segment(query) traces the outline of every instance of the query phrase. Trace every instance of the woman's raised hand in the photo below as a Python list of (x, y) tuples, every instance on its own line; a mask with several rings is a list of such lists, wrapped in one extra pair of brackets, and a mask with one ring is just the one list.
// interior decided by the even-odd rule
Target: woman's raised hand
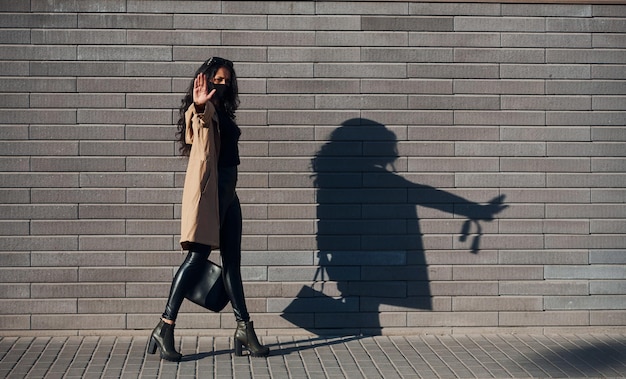
[(206, 104), (212, 97), (216, 91), (214, 88), (211, 92), (208, 92), (207, 79), (205, 74), (200, 73), (194, 80), (193, 96), (193, 100), (196, 105), (200, 105), (202, 106)]

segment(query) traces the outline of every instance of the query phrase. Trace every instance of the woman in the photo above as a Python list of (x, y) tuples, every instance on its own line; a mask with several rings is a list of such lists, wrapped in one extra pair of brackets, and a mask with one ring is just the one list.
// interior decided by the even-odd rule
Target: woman
[(239, 161), (238, 144), (240, 129), (234, 121), (239, 102), (237, 81), (232, 62), (219, 57), (213, 57), (205, 62), (198, 70), (182, 101), (177, 135), (181, 154), (189, 157), (183, 192), (181, 220), (181, 247), (189, 252), (173, 279), (168, 300), (161, 320), (152, 333), (147, 351), (153, 355), (159, 347), (161, 358), (171, 361), (180, 361), (182, 355), (175, 350), (173, 332), (176, 318), (186, 292), (197, 283), (202, 264), (208, 257), (212, 249), (220, 248), (223, 279), (237, 322), (237, 326), (234, 336), (236, 356), (242, 355), (242, 347), (246, 347), (252, 356), (268, 356), (269, 348), (260, 344), (256, 335), (246, 307), (241, 275), (241, 241), (242, 223), (240, 203), (235, 191)]

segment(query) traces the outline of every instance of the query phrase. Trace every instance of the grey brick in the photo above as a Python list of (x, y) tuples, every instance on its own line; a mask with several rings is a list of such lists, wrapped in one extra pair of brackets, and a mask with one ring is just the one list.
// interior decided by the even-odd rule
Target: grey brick
[(5, 314), (23, 314), (27, 313), (34, 314), (53, 314), (76, 313), (76, 301), (69, 299), (39, 299), (35, 300), (27, 299), (9, 299), (11, 300), (0, 299), (0, 306), (2, 306), (3, 312)]
[(419, 17), (409, 16), (405, 17), (373, 16), (363, 16), (361, 19), (361, 24), (362, 30), (375, 30), (379, 31), (394, 30), (399, 31), (403, 30), (410, 31), (453, 31), (454, 19), (451, 17)]
[(566, 47), (573, 48), (588, 48), (592, 46), (592, 36), (587, 33), (502, 33), (502, 47), (509, 47), (532, 48), (562, 48)]
[(62, 203), (123, 203), (126, 199), (125, 189), (87, 189), (83, 188), (79, 189), (53, 189), (47, 188), (43, 189), (33, 188), (31, 191), (31, 199), (32, 203), (49, 203), (53, 204)]
[[(100, 93), (102, 92), (107, 93), (128, 92), (132, 93), (171, 92), (171, 79), (160, 78), (78, 78), (75, 85), (80, 93), (89, 93), (93, 92)], [(97, 121), (92, 123), (98, 123)]]
[(475, 63), (480, 62), (491, 63), (495, 62), (504, 63), (542, 63), (545, 61), (543, 49), (530, 49), (496, 48), (456, 48), (454, 52), (454, 62), (470, 62)]
[(615, 265), (601, 265), (579, 266), (562, 266), (557, 265), (553, 266), (545, 266), (545, 279), (598, 279), (602, 280), (613, 279), (622, 279), (625, 277), (626, 267)]
[(615, 234), (624, 233), (626, 230), (626, 223), (624, 220), (612, 219), (606, 219), (602, 220), (591, 220), (590, 231), (593, 234)]
[(105, 95), (97, 94), (65, 94), (61, 95), (57, 94), (31, 94), (30, 99), (30, 106), (38, 108), (121, 108), (125, 106), (125, 100), (123, 95), (113, 95), (109, 94)]
[(154, 14), (114, 14), (116, 13), (88, 14), (78, 14), (78, 28), (85, 28), (110, 29), (172, 29), (173, 23), (173, 19), (172, 15), (162, 14), (164, 15)]
[(335, 77), (340, 78), (349, 78), (353, 77), (364, 78), (405, 78), (407, 77), (405, 64), (381, 64), (375, 63), (371, 64), (361, 63), (357, 64), (347, 63), (319, 63), (314, 65), (315, 77), (331, 78)]
[(0, 157), (0, 169), (3, 171), (17, 172), (20, 171), (29, 171), (29, 159), (26, 157), (16, 157), (18, 158), (10, 157)]
[(126, 43), (126, 33), (122, 30), (109, 30), (69, 29), (33, 29), (31, 35), (31, 42), (34, 44), (44, 44), (53, 45), (57, 44), (64, 45), (72, 45), (93, 44), (91, 45), (106, 44), (112, 45)]
[(512, 251), (499, 251), (499, 263), (509, 265), (565, 265), (569, 264), (576, 265), (588, 264), (588, 252), (585, 250), (576, 250), (558, 251), (542, 250), (536, 251), (522, 250)]
[(127, 43), (133, 45), (198, 45), (202, 44), (207, 45), (219, 45), (221, 40), (221, 35), (220, 31), (190, 30), (127, 30), (125, 35)]
[(73, 330), (77, 329), (98, 330), (118, 330), (126, 327), (126, 318), (125, 314), (108, 314), (104, 315), (94, 314), (79, 314), (57, 315), (45, 315), (33, 315), (31, 319), (31, 328), (35, 330)]
[(44, 251), (40, 252), (31, 252), (32, 265), (45, 267), (68, 266), (123, 266), (125, 262), (125, 256), (123, 252), (88, 252), (66, 251), (59, 252), (49, 251)]
[(592, 295), (626, 295), (626, 280), (594, 280), (589, 282), (589, 293)]
[(616, 96), (592, 96), (592, 104), (591, 109), (598, 110), (618, 110), (623, 107), (623, 103), (625, 99), (624, 97)]
[(619, 203), (623, 202), (626, 195), (626, 191), (619, 189), (591, 189), (591, 200), (595, 202), (600, 202)]
[(455, 156), (503, 156), (522, 157), (545, 156), (546, 150), (546, 144), (534, 142), (523, 142), (519, 143), (507, 142), (494, 143), (486, 142), (459, 142), (455, 144)]
[(9, 316), (0, 316), (0, 326), (4, 330), (26, 330), (30, 328), (31, 324), (30, 319), (31, 315), (11, 315)]
[(119, 140), (124, 138), (124, 126), (120, 125), (97, 125), (56, 125), (52, 126), (48, 125), (31, 125), (29, 128), (30, 138), (38, 140)]
[(503, 95), (501, 98), (501, 106), (503, 110), (509, 109), (526, 110), (592, 110), (592, 98), (589, 96), (531, 96), (509, 95)]
[(128, 202), (138, 204), (176, 204), (180, 202), (182, 198), (182, 189), (161, 189), (157, 188), (153, 189), (151, 188), (145, 189), (147, 188), (135, 189), (130, 188), (126, 189)]
[(557, 248), (561, 249), (566, 248), (586, 248), (609, 249), (615, 249), (624, 246), (625, 239), (623, 235), (604, 235), (598, 234), (600, 235), (583, 236), (585, 235), (568, 236), (562, 235), (546, 235), (545, 240), (545, 246), (548, 248)]
[[(240, 13), (245, 14), (284, 14), (289, 16), (303, 14), (313, 14), (315, 8), (314, 4), (299, 2), (301, 1), (265, 1), (261, 3), (254, 1), (225, 2), (222, 6), (225, 13), (236, 14)], [(221, 9), (217, 6), (216, 12)]]
[(551, 111), (546, 113), (546, 124), (550, 125), (623, 125), (626, 121), (626, 117), (620, 112), (604, 112), (598, 111), (590, 112), (586, 111), (576, 112), (565, 112)]
[(499, 312), (499, 326), (533, 326), (537, 325), (546, 326), (585, 326), (589, 325), (589, 313), (586, 311), (547, 311), (543, 312)]
[(31, 298), (31, 292), (30, 288), (32, 284), (16, 284), (12, 283), (10, 284), (0, 284), (0, 298), (5, 299), (11, 298), (15, 299), (16, 298)]
[(34, 173), (0, 173), (0, 178), (2, 178), (0, 186), (5, 187), (20, 187), (43, 188), (52, 186), (57, 187), (78, 187), (78, 174)]
[[(230, 14), (208, 15), (173, 14), (173, 29), (217, 30), (249, 29), (256, 30), (260, 30), (267, 29), (267, 15), (234, 15)], [(163, 24), (156, 29), (164, 29)]]
[[(330, 16), (320, 15), (311, 16), (307, 15), (299, 15), (291, 13), (288, 17), (268, 14), (268, 29), (273, 30), (317, 30), (321, 31), (328, 30), (351, 30), (355, 31), (361, 29), (361, 17), (354, 15), (344, 15), (338, 16), (334, 15)], [(255, 7), (258, 7), (258, 2), (255, 2)]]
[(547, 187), (585, 187), (589, 188), (616, 187), (623, 187), (626, 182), (626, 176), (622, 174), (579, 174), (547, 174)]
[(316, 14), (348, 14), (352, 15), (359, 14), (365, 15), (369, 14), (382, 15), (404, 15), (408, 14), (408, 8), (407, 4), (403, 3), (373, 2), (366, 1), (368, 2), (327, 2), (317, 3), (315, 8)]
[(594, 295), (590, 296), (546, 296), (544, 301), (546, 310), (574, 310), (581, 309), (592, 310), (590, 309), (599, 310), (620, 309), (624, 309), (626, 295)]
[(586, 4), (543, 4), (539, 5), (521, 4), (502, 4), (502, 15), (507, 16), (526, 16), (530, 17), (535, 16), (549, 16), (572, 17), (591, 17), (592, 13), (592, 5)]
[(30, 235), (30, 229), (28, 221), (0, 221), (0, 235), (8, 235), (6, 236), (15, 235)]
[(546, 185), (544, 174), (524, 173), (525, 174), (517, 173), (513, 174), (503, 173), (482, 173), (478, 174), (474, 173), (457, 173), (455, 176), (455, 185), (461, 187), (545, 187)]
[(117, 268), (105, 267), (100, 268), (88, 267), (81, 267), (78, 272), (79, 282), (152, 282), (157, 281), (170, 282), (173, 275), (171, 268), (149, 267), (121, 267)]
[(592, 78), (597, 79), (622, 79), (626, 78), (626, 75), (622, 69), (622, 65), (592, 65), (591, 70), (592, 68)]
[(563, 95), (570, 94), (593, 95), (623, 95), (626, 91), (623, 85), (618, 81), (610, 81), (598, 80), (588, 81), (566, 80), (561, 81), (552, 81), (546, 82), (546, 93), (551, 94), (558, 94)]
[[(590, 160), (587, 158), (511, 158), (507, 157), (500, 160), (500, 171), (505, 172), (513, 171), (516, 172), (590, 172), (591, 170)], [(527, 140), (536, 140), (528, 138)]]
[(590, 286), (588, 281), (578, 280), (539, 280), (535, 281), (500, 281), (498, 289), (500, 295), (585, 295), (589, 295), (590, 291)]
[[(240, 45), (287, 46), (314, 46), (316, 41), (316, 33), (308, 31), (256, 31), (252, 32), (244, 31), (223, 31), (221, 37), (221, 43), (233, 46)], [(241, 63), (237, 66), (241, 67)]]
[(79, 209), (80, 219), (101, 219), (105, 218), (114, 219), (170, 219), (173, 215), (173, 206), (164, 204), (143, 204), (139, 205), (127, 204), (122, 205), (114, 204), (81, 204)]
[(121, 297), (125, 297), (125, 283), (99, 283), (95, 284), (85, 283), (68, 283), (58, 284), (34, 283), (31, 290), (33, 299), (69, 298), (98, 298)]
[(514, 265), (507, 265), (491, 266), (486, 265), (482, 266), (457, 266), (453, 267), (453, 277), (455, 281), (458, 280), (540, 280), (544, 278), (544, 268), (541, 266), (535, 266), (531, 265), (522, 267)]
[(312, 46), (304, 48), (302, 47), (282, 47), (269, 46), (267, 50), (269, 62), (358, 62), (360, 58), (360, 48), (340, 47), (335, 48), (329, 47), (316, 47)]
[(422, 63), (426, 62), (430, 63), (434, 62), (449, 63), (454, 61), (453, 48), (438, 48), (420, 47), (416, 48), (396, 47), (373, 47), (365, 46), (361, 48), (361, 60), (365, 62), (388, 62), (392, 63), (399, 62)]
[(461, 296), (452, 298), (452, 311), (456, 312), (471, 311), (539, 311), (543, 310), (543, 298), (539, 296), (492, 296), (475, 296), (467, 297)]
[(317, 79), (267, 79), (267, 93), (270, 94), (293, 93), (299, 94), (306, 93), (316, 94), (317, 93), (359, 93), (360, 89), (360, 83), (358, 79), (344, 79), (336, 80), (315, 78)]
[(503, 126), (501, 129), (501, 140), (504, 141), (560, 141), (559, 142), (567, 140), (577, 142), (590, 140), (590, 128), (585, 126), (576, 127), (546, 126), (533, 126), (529, 127), (517, 126)]
[(126, 3), (121, 0), (106, 0), (96, 4), (90, 2), (58, 1), (50, 2), (37, 2), (31, 5), (31, 10), (41, 12), (122, 12), (126, 11)]
[(455, 17), (454, 31), (509, 31), (532, 32), (542, 32), (546, 31), (545, 21), (541, 18), (521, 17)]
[(76, 116), (78, 123), (96, 123), (119, 124), (124, 124), (133, 123), (154, 125), (155, 124), (172, 124), (172, 115), (170, 111), (164, 110), (119, 110), (115, 112), (112, 112), (108, 110), (94, 109), (90, 110), (84, 109), (79, 109)]
[(457, 325), (458, 326), (482, 326), (480, 327), (494, 326), (498, 325), (498, 312), (415, 312), (407, 314), (407, 326), (425, 327)]
[(498, 79), (500, 74), (500, 68), (497, 64), (453, 63), (441, 63), (437, 64), (425, 63), (408, 63), (407, 75), (411, 78), (439, 78), (446, 79), (467, 78), (480, 79), (478, 78), (489, 79)]
[(484, 15), (499, 16), (501, 12), (500, 8), (500, 4), (482, 3), (443, 3), (436, 2), (432, 3), (409, 3), (409, 14), (424, 15), (450, 15), (454, 16), (463, 15)]
[(99, 157), (95, 158), (85, 157), (35, 157), (31, 158), (31, 167), (32, 171), (41, 171), (60, 172), (65, 171), (70, 172), (93, 171), (124, 171), (125, 165), (124, 158), (118, 157)]
[(545, 58), (547, 63), (583, 63), (606, 64), (618, 64), (623, 63), (626, 59), (626, 52), (622, 49), (570, 49), (547, 49), (545, 53)]
[(2, 218), (7, 219), (19, 220), (20, 219), (55, 219), (59, 220), (64, 219), (75, 219), (77, 215), (77, 206), (73, 204), (32, 205), (27, 204), (4, 204), (0, 206), (0, 214)]
[(620, 310), (616, 311), (590, 311), (590, 325), (612, 325), (619, 326), (624, 325), (626, 318), (626, 312)]
[(0, 188), (0, 201), (5, 204), (21, 204), (30, 203), (30, 197), (29, 190), (24, 188), (20, 189), (6, 189)]
[(4, 28), (8, 27), (45, 28), (71, 28), (77, 26), (77, 15), (69, 13), (13, 13), (7, 12), (0, 15), (0, 24), (2, 24)]
[(552, 142), (547, 144), (547, 156), (562, 156), (566, 157), (570, 156), (583, 157), (595, 157), (608, 156), (617, 157), (626, 155), (622, 148), (623, 144), (616, 142), (576, 143), (569, 142), (567, 143)]
[(98, 187), (135, 187), (171, 187), (173, 184), (173, 177), (172, 173), (93, 173), (81, 173), (80, 182), (81, 187), (89, 187), (93, 188)]
[(600, 17), (586, 18), (577, 18), (555, 17), (555, 18), (546, 18), (546, 27), (547, 31), (572, 32), (590, 32), (601, 33), (608, 32), (623, 31), (625, 25), (624, 20), (617, 18), (604, 18)]
[(68, 235), (91, 234), (123, 234), (125, 231), (125, 227), (123, 221), (101, 221), (97, 220), (81, 221), (62, 221), (58, 220), (52, 221), (45, 221), (33, 220), (31, 223), (30, 235)]
[(589, 264), (626, 264), (626, 255), (623, 250), (590, 250), (589, 253)]
[(464, 79), (454, 79), (454, 94), (492, 94), (539, 95), (543, 95), (545, 84), (543, 81), (535, 80), (496, 80), (490, 79), (486, 80)]
[(25, 268), (13, 268), (0, 268), (0, 274), (2, 274), (3, 282), (6, 283), (55, 283), (76, 282), (78, 278), (78, 268), (56, 268), (58, 267), (46, 268), (31, 267)]

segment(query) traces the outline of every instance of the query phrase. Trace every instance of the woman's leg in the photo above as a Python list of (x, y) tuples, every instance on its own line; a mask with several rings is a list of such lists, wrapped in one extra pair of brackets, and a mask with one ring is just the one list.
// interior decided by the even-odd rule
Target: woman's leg
[(210, 251), (210, 247), (205, 247), (197, 249), (190, 250), (186, 258), (179, 268), (173, 279), (164, 313), (162, 315), (163, 319), (171, 321), (175, 321), (179, 310), (185, 295), (192, 286), (196, 284), (200, 277), (204, 263), (208, 258)]
[(222, 272), (226, 290), (229, 296), (236, 320), (239, 321), (249, 321), (249, 316), (246, 305), (241, 274), (241, 246), (242, 224), (241, 208), (236, 193), (225, 212), (220, 232), (220, 249), (222, 261)]
[(179, 268), (172, 282), (168, 299), (165, 310), (160, 321), (153, 331), (148, 344), (147, 352), (150, 354), (156, 353), (156, 349), (159, 348), (161, 358), (171, 361), (181, 361), (182, 355), (176, 351), (174, 344), (174, 333), (175, 321), (182, 302), (189, 288), (195, 284), (200, 276), (203, 261), (207, 260), (211, 248), (199, 246), (198, 249), (190, 250), (185, 260)]
[(253, 324), (247, 311), (241, 275), (241, 244), (242, 224), (241, 209), (239, 201), (235, 193), (233, 200), (228, 209), (225, 215), (220, 232), (220, 240), (223, 271), (222, 270), (226, 290), (230, 298), (232, 307), (237, 321), (237, 328), (234, 335), (235, 351), (235, 355), (241, 356), (244, 345), (252, 356), (264, 357), (268, 355), (270, 350), (267, 346), (263, 346), (259, 341), (254, 330)]

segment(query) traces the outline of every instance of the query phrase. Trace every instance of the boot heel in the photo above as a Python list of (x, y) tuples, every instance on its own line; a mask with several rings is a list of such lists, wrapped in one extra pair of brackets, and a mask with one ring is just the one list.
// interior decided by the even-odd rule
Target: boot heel
[(239, 357), (243, 355), (243, 345), (239, 340), (235, 340), (234, 342), (235, 346), (235, 356), (237, 356)]
[(147, 350), (148, 354), (155, 354), (156, 352), (157, 346), (157, 342), (154, 337), (151, 337), (148, 345)]

